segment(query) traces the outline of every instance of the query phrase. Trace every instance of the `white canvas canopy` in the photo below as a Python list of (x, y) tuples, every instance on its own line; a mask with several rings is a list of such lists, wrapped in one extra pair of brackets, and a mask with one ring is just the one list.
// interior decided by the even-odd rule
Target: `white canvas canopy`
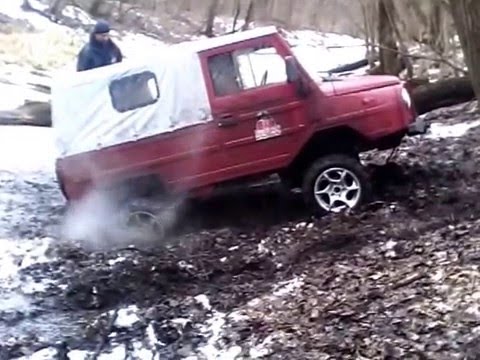
[(211, 120), (211, 110), (198, 55), (190, 51), (176, 51), (169, 54), (158, 54), (138, 63), (126, 62), (79, 73), (58, 74), (52, 86), (52, 113), (53, 123), (57, 136), (57, 143), (62, 157), (132, 141), (191, 125), (205, 122)]
[(266, 27), (211, 39), (205, 39), (165, 48), (162, 52), (134, 61), (125, 60), (121, 63), (82, 72), (61, 72), (56, 75), (52, 84), (52, 119), (61, 158), (67, 156), (128, 142), (179, 129), (184, 127), (207, 122), (212, 119), (210, 104), (198, 53), (203, 50), (277, 32), (274, 27)]

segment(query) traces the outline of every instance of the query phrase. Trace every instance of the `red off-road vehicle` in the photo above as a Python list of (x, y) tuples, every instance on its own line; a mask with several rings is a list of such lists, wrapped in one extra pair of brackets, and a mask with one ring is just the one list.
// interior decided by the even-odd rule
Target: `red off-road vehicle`
[(54, 126), (57, 132), (60, 155), (56, 165), (58, 178), (65, 197), (72, 201), (78, 200), (92, 189), (127, 188), (138, 196), (154, 191), (170, 194), (188, 194), (192, 196), (204, 196), (220, 185), (236, 181), (248, 181), (276, 173), (292, 188), (301, 188), (306, 201), (314, 211), (322, 213), (358, 207), (368, 195), (369, 181), (359, 161), (358, 153), (373, 149), (388, 149), (398, 146), (404, 136), (424, 133), (427, 127), (416, 117), (409, 94), (399, 79), (392, 76), (362, 76), (339, 79), (327, 79), (308, 73), (293, 53), (287, 42), (273, 26), (209, 39), (179, 44), (136, 62), (126, 62), (75, 74), (59, 75), (53, 89), (52, 105)]

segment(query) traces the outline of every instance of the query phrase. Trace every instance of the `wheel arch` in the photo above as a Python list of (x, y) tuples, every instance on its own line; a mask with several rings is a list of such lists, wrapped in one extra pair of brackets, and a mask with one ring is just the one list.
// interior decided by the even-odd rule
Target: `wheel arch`
[(304, 173), (311, 163), (312, 163), (319, 157), (332, 154), (346, 154), (358, 158), (358, 154), (365, 148), (368, 142), (366, 138), (353, 129), (347, 126), (343, 126), (320, 131), (314, 134), (302, 148), (301, 150), (285, 170), (280, 173), (280, 177), (289, 184), (290, 187), (296, 187), (300, 186)]

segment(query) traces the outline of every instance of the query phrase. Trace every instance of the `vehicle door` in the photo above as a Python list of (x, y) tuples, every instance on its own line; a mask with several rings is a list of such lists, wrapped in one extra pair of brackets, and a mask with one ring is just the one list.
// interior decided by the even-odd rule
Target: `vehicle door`
[(299, 133), (304, 130), (307, 117), (305, 102), (297, 93), (293, 84), (288, 83), (284, 57), (288, 55), (276, 37), (269, 37), (265, 39), (255, 39), (221, 49), (210, 50), (203, 58), (205, 68), (210, 76), (208, 83), (213, 117), (218, 127), (223, 130), (222, 136), (227, 166), (225, 171), (229, 177), (237, 177), (276, 169), (286, 165), (301, 140)]

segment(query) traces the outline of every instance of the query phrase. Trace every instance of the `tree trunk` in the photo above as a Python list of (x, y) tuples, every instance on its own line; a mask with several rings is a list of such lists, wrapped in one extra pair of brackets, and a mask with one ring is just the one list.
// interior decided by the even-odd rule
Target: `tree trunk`
[(394, 12), (394, 5), (393, 0), (378, 0), (378, 21), (379, 51), (380, 67), (379, 71), (384, 74), (398, 75), (398, 49), (395, 37), (394, 35), (395, 31), (390, 20), (391, 16)]
[(21, 8), (26, 11), (31, 11), (32, 9), (32, 7), (29, 1), (30, 0), (23, 0), (22, 3)]
[(55, 19), (59, 19), (61, 16), (64, 9), (66, 5), (66, 1), (64, 0), (53, 0), (50, 4), (49, 8), (49, 12), (53, 15)]
[(214, 22), (217, 12), (219, 4), (219, 0), (211, 0), (210, 6), (209, 6), (207, 15), (207, 19), (206, 23), (205, 32), (204, 32), (207, 37), (214, 37), (214, 32), (213, 34), (214, 26)]
[(242, 27), (242, 31), (248, 30), (249, 27), (251, 22), (252, 22), (254, 15), (254, 0), (250, 0), (247, 10), (243, 26)]
[(241, 4), (240, 0), (236, 0), (235, 9), (234, 15), (232, 28), (231, 33), (235, 33), (239, 16), (240, 16), (241, 10)]
[(96, 16), (102, 15), (100, 13), (100, 10), (104, 2), (104, 0), (94, 0), (90, 7), (89, 7), (88, 11), (91, 15)]
[(428, 38), (427, 40), (430, 46), (439, 54), (443, 54), (444, 50), (442, 42), (441, 34), (442, 30), (442, 4), (439, 2), (432, 2), (431, 14), (430, 14), (428, 26)]
[(453, 19), (456, 27), (464, 54), (465, 62), (468, 67), (473, 89), (478, 100), (480, 100), (480, 21), (480, 0), (450, 0), (450, 5)]

